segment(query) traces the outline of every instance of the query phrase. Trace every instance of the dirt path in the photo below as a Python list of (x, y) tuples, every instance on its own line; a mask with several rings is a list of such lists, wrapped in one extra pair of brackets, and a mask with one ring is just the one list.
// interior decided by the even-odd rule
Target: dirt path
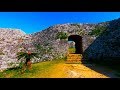
[[(119, 78), (115, 75), (113, 74), (116, 72), (111, 71), (111, 70), (100, 67), (90, 64), (86, 65), (82, 64), (67, 64), (59, 63), (61, 64), (56, 64), (53, 69), (50, 75), (51, 78)], [(92, 68), (96, 69), (96, 70), (90, 69)], [(98, 72), (99, 70), (101, 72)], [(97, 69), (98, 71), (96, 71)]]

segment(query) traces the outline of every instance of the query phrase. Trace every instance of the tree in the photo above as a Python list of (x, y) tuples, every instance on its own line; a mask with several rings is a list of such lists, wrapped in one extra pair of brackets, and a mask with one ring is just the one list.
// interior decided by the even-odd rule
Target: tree
[(39, 58), (38, 53), (32, 53), (29, 51), (27, 52), (18, 52), (17, 55), (18, 60), (23, 59), (21, 58), (25, 58), (26, 62), (25, 60), (25, 65), (29, 70), (31, 67), (31, 63), (32, 65), (31, 60), (32, 59), (36, 57), (38, 58), (38, 56)]

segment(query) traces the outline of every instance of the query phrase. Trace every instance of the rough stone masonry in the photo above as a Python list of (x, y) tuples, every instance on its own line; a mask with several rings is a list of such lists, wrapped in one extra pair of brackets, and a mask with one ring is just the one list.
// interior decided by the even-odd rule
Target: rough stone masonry
[[(68, 51), (68, 39), (61, 40), (57, 38), (56, 39), (58, 31), (59, 32), (63, 32), (68, 34), (68, 36), (73, 35), (78, 35), (82, 37), (83, 55), (85, 59), (99, 59), (102, 57), (110, 57), (108, 56), (115, 57), (120, 57), (120, 27), (120, 19), (116, 19), (116, 20), (109, 21), (96, 24), (83, 24), (79, 23), (75, 24), (71, 23), (64, 24), (60, 24), (53, 26), (47, 28), (47, 29), (40, 31), (42, 32), (38, 32), (31, 34), (27, 34), (22, 31), (23, 30), (18, 29), (4, 28), (0, 28), (0, 70), (3, 70), (8, 68), (15, 67), (19, 66), (20, 61), (17, 60), (16, 56), (17, 52), (28, 50), (40, 52), (40, 58), (33, 59), (32, 62), (34, 63), (48, 60), (52, 60), (55, 58), (60, 58), (65, 57)], [(34, 45), (36, 45), (35, 44), (40, 46), (41, 47), (43, 48), (39, 50), (40, 51), (37, 51)], [(101, 29), (97, 27), (103, 27), (103, 25), (106, 28), (101, 34)], [(100, 29), (100, 30), (95, 29), (97, 28)], [(89, 33), (93, 32), (92, 33), (92, 34)], [(4, 53), (4, 55), (1, 54)]]

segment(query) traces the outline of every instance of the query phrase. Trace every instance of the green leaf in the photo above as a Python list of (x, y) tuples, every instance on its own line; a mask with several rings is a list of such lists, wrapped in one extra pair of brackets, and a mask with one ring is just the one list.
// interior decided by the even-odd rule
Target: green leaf
[(57, 39), (67, 39), (68, 37), (67, 33), (63, 32), (58, 32), (57, 35)]

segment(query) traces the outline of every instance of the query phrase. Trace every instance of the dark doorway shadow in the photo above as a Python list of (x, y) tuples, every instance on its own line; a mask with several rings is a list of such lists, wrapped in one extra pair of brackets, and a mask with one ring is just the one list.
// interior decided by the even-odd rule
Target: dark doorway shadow
[(78, 35), (71, 35), (68, 37), (68, 41), (74, 41), (75, 43), (75, 53), (73, 54), (82, 54), (83, 53), (82, 44), (82, 37)]

